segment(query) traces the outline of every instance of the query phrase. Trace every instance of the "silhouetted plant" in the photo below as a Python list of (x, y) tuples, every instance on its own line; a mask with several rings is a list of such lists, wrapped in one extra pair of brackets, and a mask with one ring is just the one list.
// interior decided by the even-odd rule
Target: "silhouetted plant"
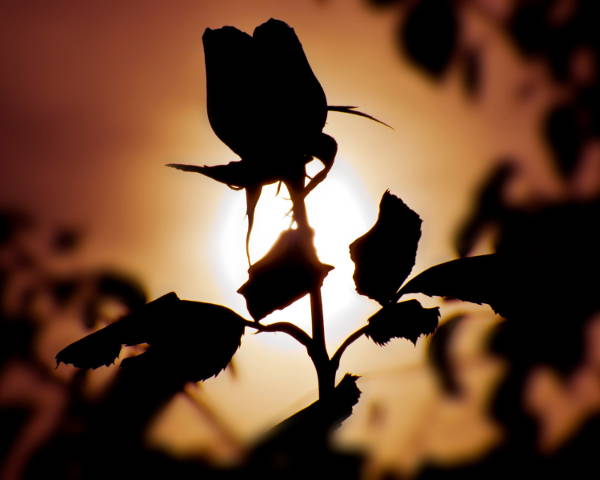
[[(170, 293), (139, 308), (116, 322), (70, 345), (57, 354), (56, 360), (83, 368), (95, 368), (113, 363), (124, 345), (148, 344), (146, 352), (122, 361), (122, 381), (117, 382), (118, 401), (107, 401), (114, 408), (99, 417), (98, 428), (106, 429), (115, 422), (108, 415), (135, 423), (130, 415), (139, 419), (138, 429), (153, 411), (187, 382), (197, 382), (217, 374), (228, 364), (238, 347), (245, 328), (266, 332), (285, 332), (302, 344), (315, 365), (319, 388), (319, 401), (296, 415), (277, 430), (316, 442), (324, 441), (329, 431), (350, 415), (359, 395), (355, 377), (346, 376), (336, 389), (335, 379), (342, 355), (352, 342), (365, 335), (381, 346), (395, 338), (406, 338), (414, 343), (420, 335), (432, 333), (438, 324), (438, 308), (425, 309), (415, 300), (399, 302), (403, 292), (399, 289), (413, 267), (420, 235), (421, 219), (401, 199), (386, 191), (381, 199), (379, 215), (374, 227), (350, 245), (350, 255), (356, 266), (354, 278), (358, 292), (379, 302), (382, 307), (363, 327), (349, 336), (331, 357), (326, 349), (324, 323), (320, 288), (331, 266), (320, 263), (313, 242), (313, 236), (304, 202), (306, 195), (324, 180), (333, 163), (337, 147), (336, 140), (322, 132), (328, 110), (356, 114), (370, 119), (374, 118), (351, 107), (332, 107), (327, 105), (323, 90), (313, 73), (293, 29), (281, 21), (269, 19), (250, 36), (232, 27), (206, 31), (203, 37), (206, 58), (208, 113), (212, 129), (242, 160), (221, 166), (169, 165), (183, 170), (201, 173), (237, 189), (246, 189), (249, 237), (252, 226), (254, 209), (263, 186), (275, 182), (283, 182), (290, 193), (295, 227), (283, 232), (269, 252), (249, 267), (249, 280), (237, 290), (245, 297), (252, 320), (245, 319), (223, 306), (180, 300), (175, 293)], [(291, 323), (281, 322), (265, 324), (259, 322), (276, 310), (285, 308), (308, 293), (311, 301), (312, 335)], [(305, 184), (305, 166), (314, 156), (323, 163), (323, 169)], [(145, 395), (143, 409), (132, 400), (141, 398)]]
[[(598, 203), (546, 206), (535, 211), (510, 210), (501, 200), (501, 192), (515, 170), (504, 162), (481, 189), (479, 205), (459, 237), (458, 247), (461, 257), (471, 251), (484, 224), (495, 221), (503, 226), (495, 254), (461, 258), (432, 267), (406, 281), (413, 267), (421, 232), (421, 219), (402, 200), (389, 192), (383, 193), (376, 224), (348, 247), (355, 266), (354, 279), (357, 292), (378, 302), (382, 307), (330, 355), (326, 349), (321, 286), (331, 267), (318, 261), (304, 197), (326, 178), (337, 153), (337, 141), (322, 131), (329, 110), (374, 118), (350, 107), (330, 107), (292, 28), (279, 20), (268, 20), (249, 35), (231, 27), (205, 31), (203, 38), (206, 62), (208, 115), (212, 129), (241, 160), (218, 166), (168, 165), (185, 171), (201, 173), (233, 188), (246, 190), (248, 225), (246, 245), (249, 279), (239, 288), (253, 320), (246, 319), (223, 306), (180, 300), (174, 292), (161, 297), (111, 325), (72, 344), (57, 354), (58, 361), (89, 369), (114, 362), (123, 345), (150, 344), (145, 353), (122, 362), (122, 375), (115, 396), (98, 423), (98, 428), (109, 430), (111, 412), (119, 411), (118, 419), (127, 422), (129, 413), (135, 413), (135, 435), (153, 411), (188, 382), (201, 381), (219, 373), (232, 359), (246, 327), (259, 332), (285, 332), (304, 346), (316, 369), (320, 400), (290, 418), (276, 429), (274, 440), (264, 442), (268, 457), (286, 441), (295, 447), (317, 448), (335, 425), (349, 416), (359, 396), (355, 377), (346, 375), (336, 388), (335, 377), (346, 348), (363, 335), (382, 346), (394, 338), (405, 338), (415, 343), (420, 336), (433, 333), (438, 326), (439, 309), (424, 307), (415, 299), (401, 301), (406, 294), (425, 294), (487, 304), (507, 319), (494, 339), (494, 349), (515, 361), (508, 385), (511, 394), (520, 390), (528, 369), (537, 361), (568, 369), (578, 360), (579, 349), (557, 355), (565, 336), (580, 336), (582, 325), (597, 308), (594, 289), (577, 271), (583, 266), (596, 273), (598, 265), (580, 256), (597, 244), (597, 233), (585, 220), (597, 215)], [(481, 80), (479, 49), (459, 44), (460, 19), (454, 1), (425, 0), (408, 2), (398, 37), (406, 54), (433, 79), (440, 79), (454, 59), (462, 59), (466, 91), (476, 97)], [(263, 186), (283, 182), (291, 196), (294, 227), (282, 233), (266, 256), (252, 264), (248, 250), (256, 205)], [(548, 120), (546, 130), (563, 173), (571, 174), (583, 143), (593, 132), (593, 109), (579, 103), (575, 111), (589, 113), (583, 133), (579, 125), (564, 139), (557, 134), (578, 115), (569, 110), (555, 112)], [(452, 322), (436, 337), (430, 357), (447, 392), (455, 395), (461, 390), (448, 365), (446, 341), (456, 322)], [(260, 323), (274, 311), (285, 308), (303, 296), (310, 295), (312, 334), (288, 322)], [(317, 157), (324, 168), (306, 183), (306, 164)], [(565, 301), (548, 306), (547, 298), (585, 298), (575, 306)], [(254, 459), (258, 470), (271, 463), (259, 459), (265, 452), (258, 447)], [(528, 429), (527, 421), (517, 428), (513, 418), (512, 436)], [(564, 328), (562, 318), (573, 317), (577, 328)], [(510, 400), (496, 410), (501, 417), (503, 408), (514, 411)], [(543, 328), (550, 340), (535, 343)], [(436, 42), (430, 41), (432, 31), (442, 37)], [(563, 231), (555, 232), (557, 219)], [(286, 466), (298, 465), (288, 458)], [(376, 2), (382, 6), (396, 2)], [(534, 343), (534, 353), (526, 351)]]

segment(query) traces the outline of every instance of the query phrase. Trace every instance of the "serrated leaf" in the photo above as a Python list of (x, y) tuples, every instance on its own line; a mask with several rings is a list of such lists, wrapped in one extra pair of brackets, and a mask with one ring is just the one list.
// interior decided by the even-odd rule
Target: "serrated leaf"
[(112, 363), (117, 357), (122, 345), (150, 344), (145, 352), (137, 356), (126, 359), (121, 366), (130, 370), (151, 371), (168, 371), (171, 376), (181, 382), (204, 380), (217, 374), (226, 367), (239, 345), (244, 329), (244, 319), (226, 307), (207, 303), (179, 300), (175, 293), (170, 293), (146, 305), (137, 311), (74, 343), (62, 350), (56, 357), (57, 362), (69, 363), (81, 368), (95, 368)]
[(416, 253), (421, 233), (421, 218), (405, 204), (401, 199), (386, 191), (382, 197), (379, 208), (379, 215), (376, 223), (367, 233), (356, 240), (350, 246), (350, 255), (355, 265), (354, 279), (357, 292), (375, 300), (383, 305), (389, 302), (411, 271), (415, 261)]
[(439, 308), (423, 308), (417, 300), (410, 300), (385, 306), (369, 318), (365, 335), (380, 345), (384, 345), (394, 338), (404, 338), (410, 340), (414, 345), (420, 335), (428, 335), (434, 332), (437, 326), (439, 317)]
[(431, 296), (441, 296), (447, 298), (453, 298), (480, 304), (488, 304), (499, 314), (504, 315), (506, 311), (506, 296), (507, 283), (506, 260), (496, 254), (486, 255), (462, 258), (437, 265), (426, 270), (407, 282), (398, 293), (398, 298), (407, 293), (420, 293)]
[(413, 4), (400, 28), (398, 35), (398, 39), (401, 47), (410, 60), (435, 79), (439, 79), (447, 69), (456, 49), (457, 38), (459, 26), (455, 8), (451, 0), (422, 0)]
[(160, 330), (159, 325), (162, 319), (175, 309), (180, 301), (176, 294), (172, 292), (145, 305), (136, 311), (97, 331), (73, 343), (62, 350), (56, 356), (57, 363), (71, 364), (79, 368), (88, 369), (94, 369), (104, 365), (108, 366), (114, 362), (119, 355), (122, 345), (134, 345), (149, 342), (151, 338), (159, 336), (155, 331)]
[(462, 322), (465, 317), (464, 315), (457, 315), (450, 318), (437, 328), (431, 338), (427, 351), (429, 361), (435, 373), (441, 387), (444, 392), (449, 395), (457, 395), (461, 393), (462, 389), (456, 374), (456, 370), (452, 361), (451, 354), (452, 346), (455, 341), (455, 337), (457, 328)]
[(282, 309), (304, 296), (312, 290), (321, 286), (325, 277), (334, 267), (320, 263), (310, 237), (302, 230), (287, 230), (282, 233), (272, 248), (264, 257), (249, 268), (249, 280), (238, 289), (238, 293), (242, 294), (246, 300), (248, 310), (255, 320), (259, 320), (276, 310)]

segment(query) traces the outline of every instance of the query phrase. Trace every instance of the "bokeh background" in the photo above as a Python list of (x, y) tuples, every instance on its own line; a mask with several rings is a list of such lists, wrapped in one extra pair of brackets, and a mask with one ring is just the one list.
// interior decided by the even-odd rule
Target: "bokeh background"
[[(599, 189), (598, 141), (587, 138), (571, 168), (557, 161), (544, 130), (550, 110), (572, 98), (578, 86), (596, 85), (595, 56), (584, 48), (568, 50), (567, 75), (559, 76), (544, 46), (528, 51), (515, 41), (515, 9), (522, 3), (545, 5), (521, 21), (532, 38), (539, 36), (538, 23), (561, 26), (579, 6), (577, 1), (531, 2), (476, 0), (456, 3), (460, 23), (455, 48), (440, 74), (425, 70), (398, 41), (397, 30), (417, 2), (281, 0), (78, 2), (0, 1), (1, 197), (5, 225), (20, 225), (18, 269), (12, 251), (3, 246), (2, 292), (5, 311), (11, 313), (31, 282), (53, 283), (110, 272), (124, 283), (134, 283), (150, 300), (173, 290), (182, 298), (223, 304), (247, 316), (243, 298), (234, 292), (246, 279), (243, 194), (206, 179), (164, 168), (170, 162), (218, 165), (235, 159), (212, 132), (206, 114), (202, 31), (230, 24), (248, 32), (273, 16), (293, 25), (331, 105), (356, 105), (394, 128), (331, 112), (325, 130), (337, 139), (340, 151), (328, 179), (310, 196), (308, 208), (319, 212), (313, 223), (321, 261), (337, 266), (326, 281), (324, 295), (327, 333), (330, 351), (378, 309), (376, 304), (353, 293), (348, 245), (374, 223), (381, 194), (389, 188), (423, 218), (423, 231), (414, 272), (457, 257), (456, 236), (476, 205), (481, 183), (500, 162), (510, 162), (516, 170), (501, 194), (510, 206), (593, 198)], [(361, 400), (336, 436), (337, 443), (367, 454), (366, 472), (375, 476), (384, 471), (415, 476), (428, 461), (451, 464), (475, 458), (501, 442), (503, 430), (486, 413), (486, 405), (504, 365), (483, 347), (488, 330), (501, 320), (487, 307), (423, 297), (425, 305), (442, 305), (443, 319), (464, 313), (453, 339), (452, 356), (467, 393), (457, 398), (446, 395), (436, 381), (423, 337), (416, 345), (398, 339), (381, 349), (364, 338), (350, 348), (339, 370), (360, 375)], [(147, 443), (174, 456), (230, 464), (270, 427), (317, 399), (316, 375), (303, 349), (289, 339), (247, 334), (230, 370), (175, 397), (147, 430)], [(61, 425), (76, 370), (53, 364), (56, 352), (88, 331), (81, 321), (81, 304), (67, 308), (42, 299), (36, 305), (27, 339), (27, 354), (5, 354), (0, 377), (0, 406), (3, 410), (2, 478), (20, 478), (31, 456)], [(533, 375), (526, 404), (542, 422), (539, 448), (552, 450), (600, 407), (600, 389), (593, 356), (567, 384), (543, 366)], [(270, 190), (262, 199), (252, 248), (255, 259), (265, 252), (285, 224), (286, 201)], [(89, 399), (100, 393), (117, 366), (99, 368), (81, 380)], [(307, 326), (308, 302), (302, 299), (290, 313), (273, 313), (272, 321), (284, 318)], [(423, 43), (443, 39), (443, 28), (423, 28)], [(491, 252), (493, 229), (469, 253)], [(101, 320), (116, 317), (124, 305), (105, 305)], [(589, 352), (594, 352), (594, 333), (589, 329)], [(268, 202), (278, 202), (278, 210), (268, 210)]]

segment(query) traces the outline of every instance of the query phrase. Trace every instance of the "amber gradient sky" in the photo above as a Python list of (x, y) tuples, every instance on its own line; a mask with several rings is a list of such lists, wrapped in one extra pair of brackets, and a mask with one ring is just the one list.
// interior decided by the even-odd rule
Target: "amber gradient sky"
[[(340, 143), (338, 161), (361, 179), (366, 211), (373, 216), (378, 199), (387, 187), (406, 201), (425, 220), (416, 270), (454, 257), (451, 241), (479, 180), (500, 155), (511, 154), (527, 161), (514, 190), (553, 195), (558, 189), (551, 170), (545, 167), (546, 150), (538, 135), (539, 117), (553, 93), (544, 87), (526, 103), (518, 104), (513, 93), (522, 80), (544, 78), (536, 66), (522, 63), (491, 27), (471, 17), (466, 35), (484, 42), (492, 60), (483, 67), (486, 83), (479, 103), (466, 99), (454, 70), (440, 86), (431, 82), (399, 56), (390, 35), (396, 15), (375, 12), (358, 0), (320, 2), (311, 0), (130, 1), (126, 2), (86, 1), (21, 2), (4, 0), (0, 4), (0, 55), (3, 73), (0, 77), (0, 146), (2, 150), (0, 204), (24, 206), (48, 221), (84, 225), (87, 233), (82, 263), (118, 265), (142, 278), (154, 297), (175, 289), (181, 297), (227, 304), (246, 314), (241, 299), (234, 300), (236, 285), (227, 285), (214, 252), (223, 203), (237, 194), (212, 181), (170, 170), (162, 166), (169, 162), (222, 164), (235, 158), (210, 130), (206, 114), (201, 36), (204, 29), (229, 24), (248, 31), (273, 16), (293, 25), (331, 104), (355, 105), (395, 126), (393, 131), (360, 119), (331, 114), (326, 129)], [(239, 378), (235, 383), (227, 376), (208, 382), (203, 394), (236, 433), (246, 440), (316, 397), (314, 372), (299, 347), (279, 348), (248, 335), (238, 356)], [(381, 375), (367, 379), (370, 371), (394, 371), (419, 362), (421, 351), (400, 340), (381, 350), (362, 340), (355, 345), (341, 369), (364, 375), (362, 406), (377, 396), (402, 405), (387, 455), (419, 458), (457, 443), (453, 437), (444, 444), (443, 435), (417, 452), (400, 450), (426, 411), (418, 397), (406, 391), (423, 391), (428, 399), (434, 396), (430, 378), (409, 373), (403, 381)], [(182, 411), (160, 437), (192, 438), (185, 446), (202, 444), (200, 437), (208, 432)], [(458, 423), (474, 425), (473, 444), (486, 439), (486, 427), (463, 419)], [(358, 327), (363, 319), (347, 317), (346, 332)], [(375, 305), (364, 300), (364, 311), (375, 311)], [(382, 388), (393, 381), (395, 388)]]

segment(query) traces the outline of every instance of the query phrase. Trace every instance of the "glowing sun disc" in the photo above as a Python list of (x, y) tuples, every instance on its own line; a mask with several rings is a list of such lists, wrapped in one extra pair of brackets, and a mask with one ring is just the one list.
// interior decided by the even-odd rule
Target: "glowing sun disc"
[[(350, 259), (348, 245), (368, 230), (376, 217), (377, 206), (366, 193), (348, 165), (338, 159), (327, 179), (306, 198), (309, 221), (315, 232), (315, 243), (320, 260), (335, 267), (325, 279), (322, 291), (326, 333), (329, 344), (337, 343), (343, 335), (356, 326), (358, 320), (364, 320), (367, 311), (373, 307), (356, 293), (352, 277), (354, 266)], [(245, 217), (245, 194), (231, 191), (226, 194), (217, 217), (220, 223), (213, 261), (223, 290), (227, 293), (227, 305), (244, 315), (248, 316), (244, 300), (236, 291), (247, 279), (247, 261), (245, 253), (245, 239), (247, 224)], [(259, 260), (271, 247), (281, 232), (291, 226), (291, 218), (288, 214), (292, 205), (284, 188), (276, 195), (277, 185), (272, 185), (264, 188), (257, 210), (251, 238), (250, 251), (252, 262)], [(266, 324), (278, 321), (286, 321), (294, 323), (310, 333), (310, 307), (307, 295), (287, 308), (273, 313), (261, 321)], [(278, 347), (289, 344), (278, 340), (282, 334), (273, 335), (262, 334), (258, 337)]]

